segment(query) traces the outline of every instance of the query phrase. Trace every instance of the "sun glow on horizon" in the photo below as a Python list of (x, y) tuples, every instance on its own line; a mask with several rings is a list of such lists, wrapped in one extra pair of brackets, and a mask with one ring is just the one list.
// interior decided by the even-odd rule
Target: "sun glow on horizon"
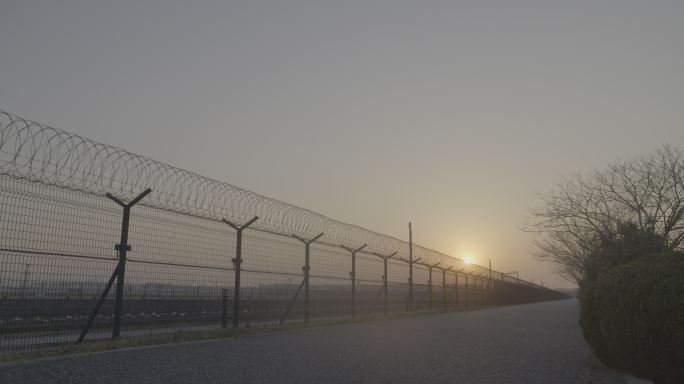
[(468, 255), (469, 256), (465, 256), (463, 260), (465, 264), (469, 265), (473, 263), (473, 259), (472, 257)]

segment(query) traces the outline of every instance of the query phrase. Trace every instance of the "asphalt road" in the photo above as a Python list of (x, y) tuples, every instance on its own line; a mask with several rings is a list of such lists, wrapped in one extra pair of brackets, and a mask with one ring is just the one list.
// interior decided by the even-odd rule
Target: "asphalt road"
[(0, 383), (310, 383), (476, 383), (480, 384), (491, 383), (624, 383), (620, 376), (591, 363), (589, 350), (582, 337), (577, 321), (579, 308), (576, 300), (559, 301), (368, 323), (305, 329), (239, 338), (160, 346), (58, 358), (0, 367)]

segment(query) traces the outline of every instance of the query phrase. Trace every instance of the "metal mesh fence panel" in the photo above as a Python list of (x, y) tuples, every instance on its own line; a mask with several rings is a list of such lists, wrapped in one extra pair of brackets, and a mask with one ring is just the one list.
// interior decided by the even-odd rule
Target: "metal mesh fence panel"
[[(118, 336), (133, 336), (203, 331), (232, 325), (271, 324), (298, 321), (309, 318), (328, 319), (362, 315), (413, 310), (439, 310), (450, 309), (548, 299), (556, 296), (549, 290), (495, 271), (500, 278), (487, 294), (483, 278), (490, 271), (435, 251), (345, 223), (208, 178), (0, 111), (0, 352), (42, 349), (83, 341), (96, 341)], [(437, 265), (431, 275), (426, 265)], [(413, 270), (413, 282), (409, 278), (409, 264)], [(452, 268), (444, 274), (440, 268)]]

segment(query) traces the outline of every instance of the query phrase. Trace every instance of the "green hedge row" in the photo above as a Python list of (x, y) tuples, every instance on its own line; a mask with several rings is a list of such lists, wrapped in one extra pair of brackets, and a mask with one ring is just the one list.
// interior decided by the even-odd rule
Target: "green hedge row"
[(580, 323), (585, 336), (598, 358), (609, 367), (629, 372), (651, 380), (658, 384), (684, 383), (684, 253), (672, 252), (652, 255), (618, 266), (590, 281), (585, 281), (580, 288), (580, 298), (582, 306)]

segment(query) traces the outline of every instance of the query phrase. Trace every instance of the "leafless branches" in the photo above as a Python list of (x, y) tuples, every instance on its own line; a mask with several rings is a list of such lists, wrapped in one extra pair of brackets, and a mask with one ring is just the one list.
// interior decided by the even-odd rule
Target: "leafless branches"
[(549, 261), (556, 264), (560, 274), (569, 280), (577, 282), (583, 278), (587, 257), (605, 239), (615, 239), (622, 223), (633, 223), (641, 232), (657, 234), (663, 239), (666, 251), (680, 248), (684, 239), (684, 154), (681, 149), (665, 145), (652, 154), (611, 164), (604, 168), (585, 176), (578, 175), (567, 179), (558, 184), (554, 190), (543, 196), (541, 206), (531, 210), (531, 219), (524, 225), (527, 231), (540, 233), (537, 249), (537, 256), (540, 260)]

